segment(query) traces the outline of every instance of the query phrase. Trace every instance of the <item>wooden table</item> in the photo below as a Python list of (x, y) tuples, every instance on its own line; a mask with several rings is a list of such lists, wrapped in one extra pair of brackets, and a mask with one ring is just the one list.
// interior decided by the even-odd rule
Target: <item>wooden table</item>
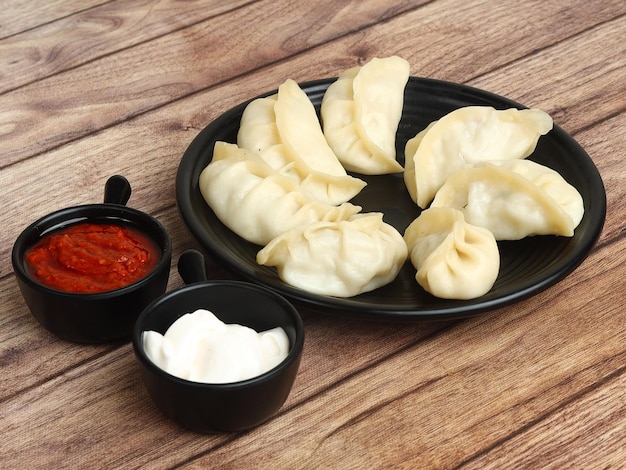
[[(0, 10), (0, 171), (3, 229), (0, 233), (0, 326), (0, 468), (209, 468), (622, 468), (626, 459), (626, 317), (623, 307), (626, 272), (626, 162), (626, 4), (622, 0), (454, 1), (296, 1), (54, 0), (46, 2), (8, 0)], [(558, 284), (523, 302), (463, 320), (401, 323), (374, 322), (302, 311), (307, 334), (303, 359), (292, 393), (278, 415), (258, 428), (238, 434), (198, 435), (185, 430), (160, 415), (141, 383), (130, 343), (87, 346), (60, 341), (37, 324), (19, 294), (10, 263), (11, 245), (27, 224), (58, 208), (101, 201), (104, 182), (118, 172), (129, 178), (134, 190), (129, 204), (161, 219), (174, 240), (174, 264), (181, 252), (195, 246), (175, 207), (175, 174), (183, 152), (202, 128), (234, 105), (275, 88), (287, 78), (302, 81), (335, 76), (351, 66), (396, 53), (410, 61), (412, 75), (452, 81), (484, 89), (546, 111), (587, 150), (602, 175), (608, 199), (607, 220), (597, 244), (583, 264)], [(211, 261), (211, 278), (232, 276)], [(174, 268), (168, 290), (183, 285)]]

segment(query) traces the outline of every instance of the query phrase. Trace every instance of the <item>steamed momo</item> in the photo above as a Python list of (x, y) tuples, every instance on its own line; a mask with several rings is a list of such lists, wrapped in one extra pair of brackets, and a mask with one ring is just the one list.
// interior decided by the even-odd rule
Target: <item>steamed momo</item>
[(256, 155), (234, 144), (215, 142), (213, 161), (202, 171), (199, 180), (199, 185), (202, 196), (224, 225), (243, 238), (253, 243), (264, 245), (280, 234), (299, 225), (322, 221), (333, 221), (344, 220), (360, 211), (361, 207), (346, 203), (336, 207), (313, 199), (293, 179), (278, 173)]
[(348, 175), (325, 139), (313, 105), (306, 94), (294, 80), (287, 80), (280, 86), (276, 95), (251, 101), (243, 111), (237, 138), (238, 145), (257, 154), (274, 169), (294, 179), (316, 199), (324, 203), (339, 204), (348, 201), (362, 190), (366, 183), (359, 179)]
[(405, 149), (405, 183), (411, 197), (421, 208), (425, 208), (449, 175), (463, 168), (466, 164), (482, 161), (520, 159), (525, 158), (533, 152), (540, 136), (549, 132), (553, 126), (552, 118), (546, 113), (537, 109), (515, 109), (499, 110), (486, 106), (469, 106), (455, 110), (434, 122), (407, 142)]
[(397, 162), (395, 145), (397, 128), (401, 117), (404, 99), (404, 89), (409, 78), (410, 68), (408, 61), (396, 56), (385, 58), (375, 58), (363, 66), (349, 69), (339, 76), (338, 80), (329, 86), (322, 100), (321, 113), (324, 134), (329, 144), (346, 169), (363, 174), (378, 174), (397, 173), (403, 171), (402, 166)]
[(486, 229), (468, 224), (460, 211), (450, 208), (431, 208), (424, 211), (407, 227), (404, 236), (412, 263), (417, 270), (416, 280), (426, 291), (437, 297), (451, 299), (466, 300), (482, 296), (490, 290), (497, 279), (500, 263), (499, 250), (493, 234)]
[(356, 215), (346, 221), (330, 222), (321, 222), (295, 228), (275, 238), (257, 254), (257, 262), (262, 265), (275, 266), (281, 279), (286, 283), (315, 294), (342, 297), (349, 297), (373, 290), (394, 280), (407, 257), (407, 247), (401, 235), (390, 225), (383, 222), (381, 213), (365, 213)]
[(529, 160), (483, 162), (468, 166), (450, 176), (435, 197), (430, 207), (452, 207), (461, 210), (469, 223), (486, 228), (492, 232), (497, 240), (516, 240), (533, 235), (549, 235), (572, 236), (584, 213), (583, 199), (579, 192), (562, 178), (559, 173), (549, 168)]

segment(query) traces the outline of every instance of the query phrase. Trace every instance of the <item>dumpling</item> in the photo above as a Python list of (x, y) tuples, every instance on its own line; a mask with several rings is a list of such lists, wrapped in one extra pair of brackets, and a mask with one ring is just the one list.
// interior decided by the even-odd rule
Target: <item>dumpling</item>
[(437, 193), (430, 207), (453, 207), (462, 211), (467, 222), (484, 227), (491, 231), (498, 240), (515, 240), (534, 235), (548, 235), (573, 236), (574, 230), (582, 219), (584, 212), (583, 199), (579, 192), (562, 178), (558, 172), (530, 160), (482, 162), (471, 165), (451, 175)]
[(403, 172), (403, 167), (396, 161), (396, 132), (402, 113), (404, 98), (404, 89), (409, 78), (410, 68), (408, 61), (396, 56), (384, 58), (375, 58), (361, 67), (354, 67), (341, 74), (337, 80), (329, 86), (322, 100), (321, 113), (324, 134), (335, 153), (346, 169), (363, 174), (382, 174)]
[(288, 284), (316, 294), (340, 297), (349, 297), (373, 290), (394, 280), (407, 257), (407, 248), (401, 234), (392, 226), (383, 222), (381, 213), (365, 213), (355, 215), (346, 221), (330, 222), (321, 222), (295, 228), (275, 238), (257, 254), (257, 262), (262, 265), (275, 266), (281, 279)]
[(417, 270), (416, 277), (418, 284), (431, 294), (439, 298), (466, 300), (482, 296), (492, 288), (498, 276), (500, 264), (499, 250), (493, 234), (487, 230), (467, 223), (460, 211), (450, 208), (429, 208), (421, 213), (406, 229), (404, 236), (412, 263)]
[(361, 207), (346, 203), (336, 207), (313, 199), (293, 179), (278, 173), (252, 152), (240, 148), (236, 145), (218, 141), (215, 144), (212, 162), (202, 171), (199, 180), (199, 185), (202, 196), (221, 221), (230, 229), (243, 238), (253, 243), (264, 245), (280, 234), (299, 225), (322, 221), (333, 221), (344, 220), (360, 211)]
[(475, 166), (486, 164), (496, 165), (514, 172), (533, 182), (534, 185), (542, 189), (550, 195), (557, 203), (562, 210), (569, 215), (572, 221), (572, 232), (579, 224), (584, 214), (584, 201), (577, 189), (565, 181), (563, 177), (556, 171), (546, 166), (530, 160), (514, 160), (510, 161), (494, 161), (481, 163), (477, 163)]
[(314, 106), (306, 94), (294, 80), (287, 80), (280, 86), (276, 95), (251, 101), (243, 111), (237, 138), (238, 145), (256, 153), (274, 169), (294, 179), (315, 198), (328, 204), (338, 204), (348, 201), (362, 190), (366, 183), (359, 179), (348, 175), (324, 137)]
[(412, 198), (421, 208), (425, 208), (449, 175), (463, 168), (466, 164), (482, 161), (520, 159), (525, 158), (533, 152), (540, 137), (550, 131), (553, 126), (553, 119), (546, 113), (537, 109), (515, 109), (499, 110), (486, 106), (468, 106), (453, 111), (428, 126), (407, 142), (405, 149), (405, 169), (404, 178), (407, 189)]

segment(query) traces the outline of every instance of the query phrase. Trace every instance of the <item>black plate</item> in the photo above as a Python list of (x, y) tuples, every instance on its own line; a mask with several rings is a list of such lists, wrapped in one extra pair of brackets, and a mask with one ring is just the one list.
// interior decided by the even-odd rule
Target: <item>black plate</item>
[[(395, 320), (426, 320), (460, 318), (508, 305), (537, 293), (558, 282), (575, 269), (588, 254), (601, 232), (606, 212), (606, 194), (599, 172), (588, 155), (574, 139), (557, 126), (545, 136), (541, 137), (535, 151), (529, 158), (556, 170), (582, 194), (585, 213), (572, 238), (548, 236), (532, 237), (512, 242), (499, 242), (501, 265), (499, 276), (491, 291), (479, 298), (466, 301), (438, 299), (425, 292), (415, 281), (415, 271), (408, 260), (394, 282), (377, 290), (347, 299), (312, 294), (283, 283), (274, 268), (259, 266), (254, 259), (260, 247), (243, 240), (223, 225), (204, 201), (199, 190), (198, 180), (201, 172), (211, 160), (215, 140), (235, 143), (242, 113), (248, 101), (226, 112), (200, 132), (186, 151), (180, 163), (176, 179), (176, 199), (182, 219), (201, 246), (217, 260), (246, 279), (266, 286), (309, 308), (334, 314), (347, 314), (370, 319)], [(397, 152), (399, 161), (403, 163), (403, 152), (406, 141), (433, 121), (457, 108), (470, 105), (489, 105), (499, 109), (524, 106), (503, 97), (471, 87), (437, 80), (411, 77), (406, 87), (404, 108), (397, 135)], [(380, 211), (384, 213), (384, 219), (402, 233), (420, 211), (408, 195), (401, 174), (377, 176), (358, 176), (369, 183), (352, 202), (362, 206), (364, 212)], [(325, 90), (336, 79), (324, 79), (300, 84), (318, 110)]]

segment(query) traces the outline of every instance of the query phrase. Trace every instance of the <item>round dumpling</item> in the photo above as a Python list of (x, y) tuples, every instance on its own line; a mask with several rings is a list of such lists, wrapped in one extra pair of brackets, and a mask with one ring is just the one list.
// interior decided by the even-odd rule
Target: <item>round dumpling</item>
[(381, 213), (365, 213), (356, 215), (345, 221), (331, 222), (320, 222), (305, 226), (300, 226), (281, 235), (273, 240), (257, 254), (257, 262), (262, 265), (275, 266), (281, 279), (286, 283), (312, 293), (340, 297), (349, 297), (373, 290), (393, 281), (407, 258), (407, 247), (400, 233), (392, 226), (383, 222)]
[(490, 290), (497, 279), (500, 263), (499, 250), (493, 234), (486, 229), (468, 224), (459, 210), (448, 208), (431, 208), (422, 212), (407, 228), (404, 235), (412, 264), (417, 269), (416, 280), (426, 291), (439, 298), (466, 300), (482, 296)]

